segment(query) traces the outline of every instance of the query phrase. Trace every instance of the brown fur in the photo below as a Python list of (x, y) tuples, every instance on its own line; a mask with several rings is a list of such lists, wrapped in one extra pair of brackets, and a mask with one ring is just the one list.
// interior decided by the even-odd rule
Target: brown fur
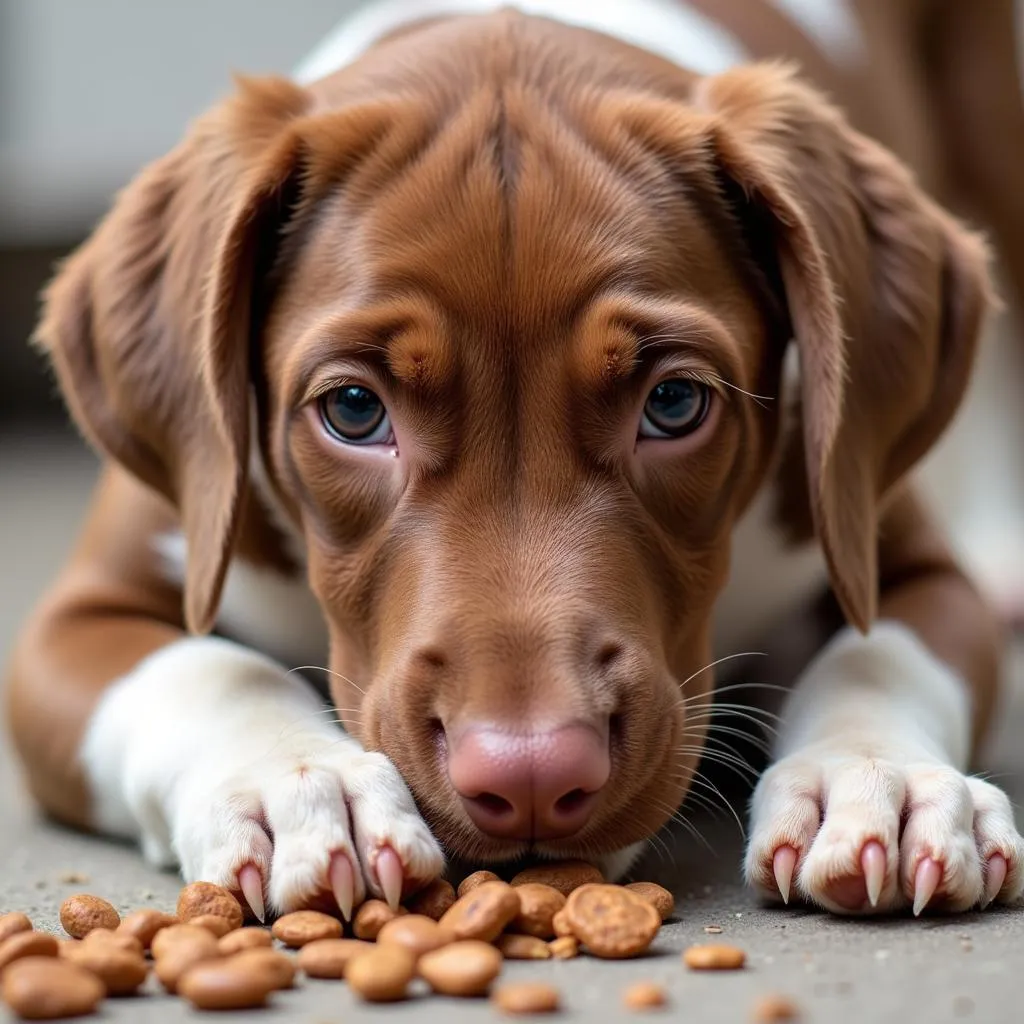
[[(111, 461), (82, 548), (22, 641), (14, 667), (13, 722), (37, 795), (58, 814), (82, 820), (71, 755), (97, 692), (147, 651), (214, 622), (223, 574), (238, 543), (253, 545), (253, 523), (243, 529), (252, 400), (273, 496), (305, 539), (310, 584), (328, 619), (336, 704), (362, 710), (348, 725), (369, 746), (390, 754), (452, 849), (484, 856), (511, 852), (471, 828), (437, 758), (438, 722), (450, 731), (469, 719), (529, 723), (612, 718), (613, 781), (586, 831), (551, 852), (620, 848), (655, 831), (682, 799), (695, 761), (677, 750), (703, 733), (680, 700), (706, 697), (712, 608), (728, 574), (730, 529), (769, 473), (780, 432), (778, 401), (747, 401), (741, 392), (778, 397), (784, 348), (794, 334), (802, 362), (802, 453), (783, 467), (806, 466), (805, 505), (786, 514), (813, 523), (828, 558), (833, 586), (851, 622), (866, 629), (881, 604), (901, 614), (899, 588), (918, 584), (918, 561), (878, 541), (887, 495), (944, 428), (965, 386), (988, 290), (983, 245), (924, 196), (904, 168), (783, 67), (754, 66), (705, 80), (609, 39), (504, 12), (485, 19), (446, 20), (400, 35), (307, 92), (282, 81), (241, 82), (238, 95), (201, 120), (178, 149), (143, 173), (51, 287), (40, 333), (78, 423)], [(634, 453), (632, 439), (657, 360), (716, 383), (715, 411), (704, 429), (685, 442)], [(383, 395), (396, 422), (401, 461), (350, 451), (325, 435), (310, 399), (339, 379), (363, 381)], [(147, 544), (172, 506), (191, 549), (182, 607), (154, 582)], [(951, 655), (982, 693), (990, 690), (992, 642), (980, 630)], [(923, 573), (937, 569), (983, 618), (933, 531), (934, 549)], [(105, 657), (83, 657), (84, 644), (103, 644)], [(39, 744), (42, 717), (59, 739)]]

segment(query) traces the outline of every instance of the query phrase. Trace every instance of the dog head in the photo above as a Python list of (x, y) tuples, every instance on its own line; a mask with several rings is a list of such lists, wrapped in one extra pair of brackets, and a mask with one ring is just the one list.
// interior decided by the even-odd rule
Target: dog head
[[(237, 95), (199, 122), (182, 145), (131, 183), (91, 240), (69, 260), (50, 288), (40, 333), (77, 420), (94, 443), (176, 504), (190, 549), (184, 611), (193, 631), (210, 629), (236, 533), (253, 448), (265, 468), (267, 496), (303, 538), (309, 581), (330, 628), (335, 698), (353, 732), (394, 759), (449, 848), (473, 858), (508, 859), (531, 849), (555, 855), (617, 851), (655, 832), (683, 798), (700, 754), (707, 718), (712, 610), (729, 571), (731, 530), (779, 458), (796, 465), (784, 516), (818, 537), (846, 617), (865, 629), (876, 611), (878, 514), (888, 491), (943, 430), (964, 390), (988, 293), (984, 247), (923, 195), (904, 169), (783, 68), (756, 65), (702, 80), (610, 40), (512, 15), (446, 21), (381, 44), (355, 65), (306, 90), (279, 80), (242, 82)], [(789, 344), (797, 348), (801, 383), (793, 446), (780, 418), (782, 363)]]

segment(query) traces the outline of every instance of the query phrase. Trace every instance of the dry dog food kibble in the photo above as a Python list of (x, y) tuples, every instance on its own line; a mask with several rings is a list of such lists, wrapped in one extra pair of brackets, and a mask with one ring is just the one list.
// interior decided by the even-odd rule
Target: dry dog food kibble
[(174, 992), (181, 977), (194, 965), (207, 960), (219, 959), (223, 956), (213, 935), (204, 929), (195, 929), (199, 934), (193, 938), (178, 939), (167, 946), (162, 948), (156, 958), (155, 973), (160, 982), (168, 992)]
[(411, 898), (406, 905), (410, 914), (426, 916), (436, 921), (440, 919), (454, 903), (456, 899), (455, 891), (451, 884), (445, 880), (438, 878), (430, 883)]
[(97, 929), (87, 935), (84, 940), (65, 940), (69, 946), (73, 947), (79, 945), (101, 945), (107, 947), (112, 947), (141, 958), (144, 952), (141, 942), (134, 936), (122, 933), (118, 930)]
[(745, 965), (746, 955), (743, 950), (730, 946), (709, 944), (692, 946), (683, 952), (683, 960), (687, 967), (694, 970), (736, 970), (741, 968)]
[(296, 973), (295, 960), (284, 953), (274, 949), (254, 948), (242, 951), (230, 958), (232, 963), (260, 976), (274, 989), (285, 989), (293, 987)]
[(120, 918), (115, 908), (105, 900), (89, 894), (76, 894), (65, 900), (60, 908), (60, 918), (61, 924), (67, 933), (74, 938), (82, 938), (94, 929), (101, 928), (112, 930), (117, 928), (120, 923)]
[(538, 883), (525, 883), (515, 889), (521, 903), (519, 912), (509, 925), (509, 930), (543, 939), (552, 939), (556, 934), (553, 922), (554, 916), (562, 911), (566, 903), (566, 897), (556, 889), (550, 886)]
[(416, 971), (416, 962), (411, 953), (396, 944), (377, 947), (368, 953), (356, 957), (349, 962), (345, 976), (350, 988), (364, 1000), (372, 1002), (393, 1002), (406, 998), (408, 986)]
[(461, 898), (463, 896), (485, 882), (501, 880), (497, 874), (488, 870), (479, 870), (467, 876), (460, 884), (457, 891), (457, 897)]
[(88, 971), (70, 962), (52, 957), (28, 957), (11, 966), (4, 972), (2, 980), (2, 994), (4, 1000), (13, 1013), (25, 1019), (54, 1019), (84, 1015), (93, 1012), (105, 996), (104, 984)]
[(4, 973), (9, 964), (21, 959), (29, 957), (57, 957), (59, 948), (58, 943), (54, 936), (42, 932), (31, 931), (17, 933), (0, 944), (0, 974)]
[(478, 940), (463, 940), (444, 947), (422, 957), (418, 965), (418, 972), (437, 993), (450, 996), (471, 997), (485, 995), (502, 968), (502, 954), (491, 944)]
[(659, 913), (663, 922), (669, 918), (674, 910), (675, 902), (671, 893), (661, 886), (650, 882), (637, 882), (628, 884), (625, 888), (651, 903)]
[(564, 908), (554, 915), (552, 919), (552, 925), (554, 933), (556, 937), (571, 936), (573, 932)]
[(299, 948), (310, 942), (320, 939), (342, 937), (343, 929), (341, 922), (334, 918), (320, 912), (307, 910), (292, 912), (277, 919), (272, 928), (272, 935), (290, 948)]
[(202, 927), (209, 931), (218, 939), (223, 937), (231, 931), (234, 930), (230, 922), (225, 918), (217, 915), (209, 914), (204, 914), (190, 919), (189, 923), (197, 927)]
[(417, 914), (410, 914), (395, 918), (384, 925), (378, 934), (377, 939), (378, 944), (393, 943), (403, 946), (417, 958), (453, 941), (453, 934), (432, 918)]
[(0, 943), (13, 935), (27, 931), (31, 931), (33, 927), (30, 919), (24, 913), (18, 912), (11, 912), (0, 915)]
[(507, 933), (499, 936), (495, 947), (501, 952), (505, 959), (520, 959), (524, 960), (541, 959), (548, 959), (552, 957), (552, 952), (547, 942), (540, 938), (523, 934)]
[(243, 923), (243, 913), (238, 901), (226, 888), (207, 882), (195, 882), (185, 886), (181, 891), (177, 903), (177, 916), (183, 922), (189, 922), (194, 918), (206, 915), (212, 915), (224, 918), (229, 922), (231, 929), (240, 928)]
[(475, 888), (459, 899), (442, 918), (439, 923), (459, 939), (477, 939), (487, 942), (493, 941), (517, 915), (520, 909), (520, 901), (515, 889), (501, 881), (488, 881)]
[(359, 955), (363, 955), (375, 949), (374, 944), (362, 940), (341, 938), (318, 940), (308, 944), (299, 951), (297, 958), (298, 965), (308, 976), (323, 979), (340, 979), (344, 977), (349, 962)]
[(636, 956), (647, 949), (661, 926), (661, 917), (651, 904), (628, 890), (618, 886), (593, 884), (574, 891), (569, 897), (565, 910), (572, 932), (586, 947), (589, 952), (599, 957), (618, 959)]
[(258, 948), (268, 948), (272, 946), (273, 940), (271, 933), (266, 929), (258, 927), (245, 927), (226, 933), (218, 942), (218, 948), (223, 955), (229, 956), (247, 949)]
[(792, 1022), (800, 1020), (800, 1011), (795, 1002), (787, 996), (779, 994), (767, 994), (758, 999), (754, 1005), (752, 1018), (755, 1024), (783, 1024), (783, 1022)]
[(151, 944), (151, 951), (154, 958), (159, 959), (175, 945), (181, 942), (195, 942), (206, 943), (215, 937), (206, 929), (189, 924), (176, 924), (163, 929), (157, 933)]
[(629, 987), (623, 995), (623, 1003), (626, 1008), (636, 1010), (654, 1009), (664, 1007), (668, 1002), (666, 990), (660, 985), (650, 982), (638, 982)]
[(564, 861), (525, 869), (513, 877), (510, 884), (514, 886), (535, 883), (546, 885), (556, 889), (567, 897), (576, 889), (583, 885), (593, 883), (604, 883), (604, 878), (599, 869), (593, 865), (583, 861)]
[(87, 970), (103, 983), (107, 996), (122, 996), (134, 993), (145, 980), (148, 973), (148, 966), (141, 953), (128, 951), (111, 942), (86, 942), (74, 944), (61, 950), (61, 958)]
[(501, 1012), (512, 1015), (550, 1013), (557, 1012), (560, 1007), (560, 997), (557, 989), (549, 985), (536, 982), (523, 982), (504, 985), (497, 989), (492, 998), (493, 1003)]
[(140, 909), (130, 913), (122, 919), (116, 930), (118, 933), (131, 935), (138, 939), (144, 950), (149, 950), (156, 934), (163, 929), (179, 923), (177, 917), (151, 909)]
[(263, 977), (258, 969), (239, 963), (238, 957), (204, 962), (193, 967), (180, 979), (178, 992), (198, 1009), (222, 1010), (256, 1008), (263, 1005), (273, 988), (268, 978)]
[(369, 899), (362, 904), (356, 913), (353, 923), (353, 933), (359, 940), (374, 941), (382, 927), (404, 911), (393, 911), (388, 904), (381, 900)]
[(564, 935), (552, 940), (548, 945), (553, 958), (562, 960), (576, 958), (579, 953), (579, 942), (574, 936), (568, 935)]

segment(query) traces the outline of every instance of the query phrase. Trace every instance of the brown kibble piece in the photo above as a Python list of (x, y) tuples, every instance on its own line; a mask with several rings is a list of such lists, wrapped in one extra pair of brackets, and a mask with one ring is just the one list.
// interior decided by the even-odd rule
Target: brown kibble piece
[(798, 1005), (790, 998), (781, 994), (765, 994), (754, 1003), (752, 1018), (757, 1024), (780, 1024), (799, 1020), (801, 1015)]
[(571, 959), (577, 957), (579, 953), (579, 941), (573, 936), (572, 935), (561, 936), (553, 940), (548, 944), (551, 954), (554, 959)]
[(419, 960), (418, 969), (419, 973), (435, 992), (448, 996), (471, 997), (485, 995), (502, 968), (502, 955), (495, 947), (487, 942), (472, 939), (456, 942), (425, 955)]
[(54, 1019), (86, 1015), (94, 1011), (105, 995), (105, 988), (100, 980), (82, 967), (54, 957), (42, 957), (32, 956), (19, 961), (4, 972), (2, 980), (2, 998), (14, 1014), (25, 1019)]
[(8, 965), (17, 960), (28, 957), (54, 957), (58, 955), (59, 946), (55, 937), (46, 933), (34, 931), (16, 933), (0, 944), (0, 975), (4, 972)]
[(144, 950), (150, 949), (156, 934), (163, 929), (179, 923), (177, 917), (152, 909), (141, 909), (132, 912), (124, 917), (116, 930), (118, 933), (131, 935), (138, 939)]
[(391, 943), (401, 945), (418, 958), (453, 941), (453, 934), (430, 917), (416, 914), (408, 914), (389, 921), (382, 927), (377, 937), (378, 944)]
[(562, 911), (566, 903), (566, 897), (559, 891), (551, 886), (539, 883), (525, 883), (516, 888), (516, 892), (520, 900), (520, 911), (508, 926), (511, 931), (533, 936), (546, 940), (555, 937), (556, 933), (553, 923), (554, 916)]
[(231, 963), (239, 966), (267, 980), (273, 989), (284, 989), (293, 987), (297, 970), (295, 960), (282, 952), (274, 949), (262, 948), (251, 948), (230, 956)]
[(572, 932), (568, 917), (563, 908), (554, 915), (552, 919), (552, 925), (554, 933), (556, 937), (571, 936)]
[(209, 914), (204, 914), (192, 918), (187, 922), (197, 927), (201, 927), (211, 932), (218, 939), (222, 938), (234, 929), (228, 919), (217, 915)]
[(687, 967), (694, 970), (736, 970), (742, 968), (746, 961), (746, 954), (739, 948), (726, 945), (706, 944), (708, 945), (694, 945), (685, 950), (683, 954), (683, 960)]
[(457, 891), (457, 897), (460, 898), (484, 883), (490, 881), (499, 881), (501, 880), (497, 874), (488, 870), (479, 870), (467, 876), (459, 885)]
[(208, 939), (215, 939), (207, 929), (189, 924), (176, 924), (162, 929), (155, 935), (151, 944), (151, 951), (154, 958), (158, 959), (165, 955), (174, 946), (182, 942), (191, 943), (195, 942), (206, 943)]
[[(134, 993), (145, 980), (148, 973), (148, 965), (140, 953), (126, 950), (109, 940), (101, 942), (91, 941), (80, 942), (62, 949), (61, 954), (63, 959), (87, 970), (103, 983), (107, 996), (122, 996)], [(130, 937), (121, 935), (122, 940)]]
[(653, 905), (660, 915), (662, 922), (666, 921), (674, 912), (675, 904), (673, 894), (663, 887), (651, 882), (636, 882), (628, 884), (625, 888)]
[(23, 932), (31, 931), (33, 927), (31, 920), (23, 913), (14, 911), (0, 915), (0, 943), (14, 935)]
[(618, 959), (636, 956), (645, 951), (653, 940), (661, 925), (660, 915), (650, 903), (624, 888), (618, 886), (593, 884), (574, 891), (567, 901), (565, 912), (573, 933), (593, 955), (604, 958)]
[(144, 953), (142, 945), (138, 938), (129, 934), (123, 933), (118, 930), (97, 929), (87, 935), (84, 940), (67, 940), (70, 946), (85, 945), (101, 945), (107, 948), (114, 948), (137, 957), (142, 957)]
[(196, 964), (209, 960), (213, 960), (223, 958), (213, 935), (204, 929), (197, 929), (201, 937), (177, 940), (161, 951), (155, 962), (155, 974), (160, 982), (168, 992), (175, 992), (178, 982), (183, 975)]
[(548, 1013), (557, 1012), (560, 1008), (560, 998), (558, 990), (547, 984), (535, 982), (522, 982), (503, 985), (495, 991), (492, 1000), (497, 1009), (506, 1014), (514, 1015)]
[(663, 986), (650, 982), (638, 982), (627, 988), (623, 996), (623, 1002), (626, 1008), (636, 1010), (650, 1009), (664, 1007), (668, 1001), (667, 994)]
[(356, 957), (376, 949), (372, 943), (357, 939), (340, 938), (318, 940), (303, 947), (297, 955), (297, 964), (309, 977), (325, 979), (340, 979), (344, 977), (349, 963)]
[(223, 955), (230, 956), (245, 950), (256, 948), (271, 948), (273, 941), (271, 933), (266, 929), (259, 927), (244, 927), (227, 933), (218, 940), (218, 947)]
[(224, 1010), (256, 1008), (264, 1005), (269, 994), (273, 989), (270, 979), (260, 975), (259, 971), (238, 962), (238, 958), (229, 958), (199, 963), (188, 970), (180, 980), (177, 992), (197, 1009)]
[(394, 1002), (405, 998), (408, 986), (415, 974), (416, 966), (414, 957), (402, 947), (395, 945), (384, 945), (362, 955), (357, 956), (348, 963), (345, 976), (350, 988), (364, 1000), (372, 1002)]
[(212, 915), (224, 918), (229, 922), (231, 930), (241, 927), (243, 923), (243, 913), (240, 903), (227, 889), (209, 882), (196, 882), (188, 884), (180, 891), (177, 903), (177, 916), (185, 924), (200, 916)]
[(507, 933), (498, 937), (496, 947), (502, 954), (505, 959), (519, 959), (524, 960), (547, 959), (552, 957), (552, 951), (543, 939), (531, 935)]
[(90, 932), (98, 928), (113, 930), (120, 924), (120, 917), (112, 904), (102, 898), (88, 894), (77, 894), (65, 899), (60, 908), (60, 922), (67, 933), (74, 938), (82, 938)]
[(277, 919), (272, 928), (272, 935), (290, 948), (300, 948), (310, 942), (320, 939), (342, 937), (343, 927), (340, 921), (323, 913), (305, 910), (287, 914)]
[(456, 892), (449, 882), (438, 877), (417, 893), (405, 904), (409, 913), (415, 915), (422, 915), (438, 921), (456, 901)]
[(598, 867), (579, 859), (540, 865), (523, 870), (513, 877), (510, 884), (517, 887), (526, 884), (537, 883), (551, 886), (567, 897), (577, 888), (585, 884), (595, 883), (600, 884), (605, 881)]
[(501, 881), (488, 881), (478, 886), (456, 901), (439, 923), (458, 939), (477, 939), (491, 943), (518, 914), (520, 907), (518, 894), (510, 885)]
[(369, 941), (374, 941), (382, 927), (388, 922), (405, 913), (404, 908), (394, 911), (385, 901), (374, 899), (368, 899), (357, 910), (353, 923), (353, 932), (356, 938)]

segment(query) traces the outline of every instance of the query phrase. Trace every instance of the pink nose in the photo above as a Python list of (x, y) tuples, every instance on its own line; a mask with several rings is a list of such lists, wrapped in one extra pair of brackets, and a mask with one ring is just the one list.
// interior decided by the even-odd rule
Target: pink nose
[(470, 727), (450, 740), (448, 768), (451, 783), (460, 796), (468, 814), (480, 830), (494, 837), (522, 840), (538, 840), (565, 837), (578, 832), (591, 817), (600, 791), (609, 780), (610, 760), (607, 736), (586, 725), (569, 725), (549, 732), (534, 734), (513, 734), (482, 726)]

